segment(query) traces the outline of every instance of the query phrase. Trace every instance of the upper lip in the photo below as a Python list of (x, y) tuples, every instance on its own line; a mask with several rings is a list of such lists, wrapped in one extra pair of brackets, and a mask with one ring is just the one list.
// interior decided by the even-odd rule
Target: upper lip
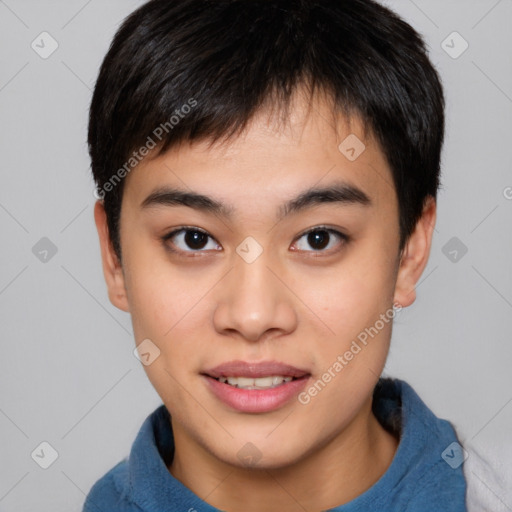
[(240, 360), (233, 360), (219, 365), (203, 372), (205, 374), (216, 379), (220, 377), (240, 377), (255, 378), (271, 376), (279, 376), (300, 378), (310, 374), (308, 371), (283, 363), (275, 361), (247, 362)]

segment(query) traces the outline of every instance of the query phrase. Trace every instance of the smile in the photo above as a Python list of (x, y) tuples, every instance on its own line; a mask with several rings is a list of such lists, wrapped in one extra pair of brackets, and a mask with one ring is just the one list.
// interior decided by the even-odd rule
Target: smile
[(274, 411), (291, 402), (306, 386), (311, 377), (311, 373), (303, 369), (287, 364), (274, 361), (252, 362), (236, 360), (224, 363), (201, 373), (203, 379), (212, 395), (223, 404), (236, 411), (248, 413), (262, 413)]
[(293, 377), (289, 376), (269, 376), (267, 377), (254, 378), (242, 377), (219, 377), (217, 380), (222, 383), (227, 383), (232, 386), (243, 389), (247, 389), (251, 390), (256, 389), (268, 389), (276, 387), (293, 380)]

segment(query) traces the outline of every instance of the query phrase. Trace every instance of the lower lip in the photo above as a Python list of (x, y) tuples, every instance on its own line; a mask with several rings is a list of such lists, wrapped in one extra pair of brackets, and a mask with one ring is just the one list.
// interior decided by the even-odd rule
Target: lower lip
[(281, 407), (287, 403), (298, 394), (306, 385), (309, 379), (309, 376), (287, 382), (273, 388), (262, 390), (251, 390), (234, 387), (226, 383), (222, 383), (211, 377), (203, 375), (208, 385), (217, 398), (230, 407), (239, 411), (247, 413), (263, 413), (272, 411)]

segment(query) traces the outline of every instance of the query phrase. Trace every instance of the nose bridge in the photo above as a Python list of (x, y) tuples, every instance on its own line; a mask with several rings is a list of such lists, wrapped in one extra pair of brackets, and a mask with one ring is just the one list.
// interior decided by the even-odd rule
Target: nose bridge
[(220, 294), (214, 318), (216, 329), (220, 331), (224, 330), (236, 330), (245, 338), (256, 341), (268, 330), (275, 329), (286, 331), (293, 329), (296, 319), (294, 310), (290, 295), (286, 292), (286, 288), (275, 274), (279, 275), (278, 269), (271, 268), (275, 262), (265, 250), (260, 250), (258, 255), (250, 241), (247, 247), (242, 243), (237, 249), (238, 254), (234, 255), (234, 269), (227, 275)]
[(248, 261), (241, 257), (235, 264), (233, 279), (234, 278), (235, 291), (239, 304), (246, 302), (246, 306), (252, 304), (254, 308), (264, 306), (270, 307), (272, 302), (276, 299), (275, 294), (279, 291), (274, 288), (276, 288), (275, 277), (269, 269), (271, 262), (266, 252), (260, 255), (253, 261)]

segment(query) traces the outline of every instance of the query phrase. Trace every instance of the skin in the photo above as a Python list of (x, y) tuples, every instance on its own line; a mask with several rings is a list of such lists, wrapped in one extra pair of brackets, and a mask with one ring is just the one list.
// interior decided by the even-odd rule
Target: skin
[[(385, 363), (391, 336), (391, 321), (305, 406), (294, 399), (274, 412), (253, 414), (231, 410), (211, 393), (199, 373), (233, 358), (248, 361), (276, 360), (309, 370), (313, 383), (349, 348), (352, 341), (396, 303), (405, 308), (415, 301), (415, 287), (428, 261), (436, 215), (436, 203), (431, 197), (403, 252), (399, 254), (398, 204), (391, 173), (381, 149), (357, 120), (340, 118), (335, 126), (330, 122), (332, 110), (325, 100), (315, 97), (310, 110), (304, 96), (296, 94), (285, 126), (262, 109), (240, 136), (209, 147), (207, 141), (183, 144), (158, 157), (144, 160), (126, 178), (120, 221), (122, 264), (112, 250), (101, 200), (95, 206), (95, 218), (101, 246), (104, 273), (111, 303), (131, 314), (136, 344), (149, 337), (162, 353), (145, 371), (171, 414), (176, 450), (168, 471), (201, 498), (218, 508), (229, 512), (323, 510), (346, 503), (370, 488), (390, 466), (399, 441), (384, 429), (371, 412), (372, 392)], [(371, 205), (326, 203), (276, 220), (277, 208), (309, 187), (328, 184), (341, 179), (361, 189), (371, 198)], [(231, 220), (184, 206), (140, 207), (145, 198), (163, 184), (205, 194), (234, 208)], [(163, 243), (162, 236), (181, 226), (199, 227), (210, 235), (200, 254), (179, 235)], [(327, 226), (350, 236), (347, 243), (332, 233), (328, 247), (317, 251), (302, 233), (315, 226)], [(349, 134), (356, 134), (367, 147), (352, 163), (337, 148)], [(248, 235), (261, 245), (263, 253), (249, 265), (235, 250)], [(249, 441), (257, 448), (260, 458), (255, 467), (247, 467), (236, 455)], [(169, 245), (182, 253), (169, 252)]]

